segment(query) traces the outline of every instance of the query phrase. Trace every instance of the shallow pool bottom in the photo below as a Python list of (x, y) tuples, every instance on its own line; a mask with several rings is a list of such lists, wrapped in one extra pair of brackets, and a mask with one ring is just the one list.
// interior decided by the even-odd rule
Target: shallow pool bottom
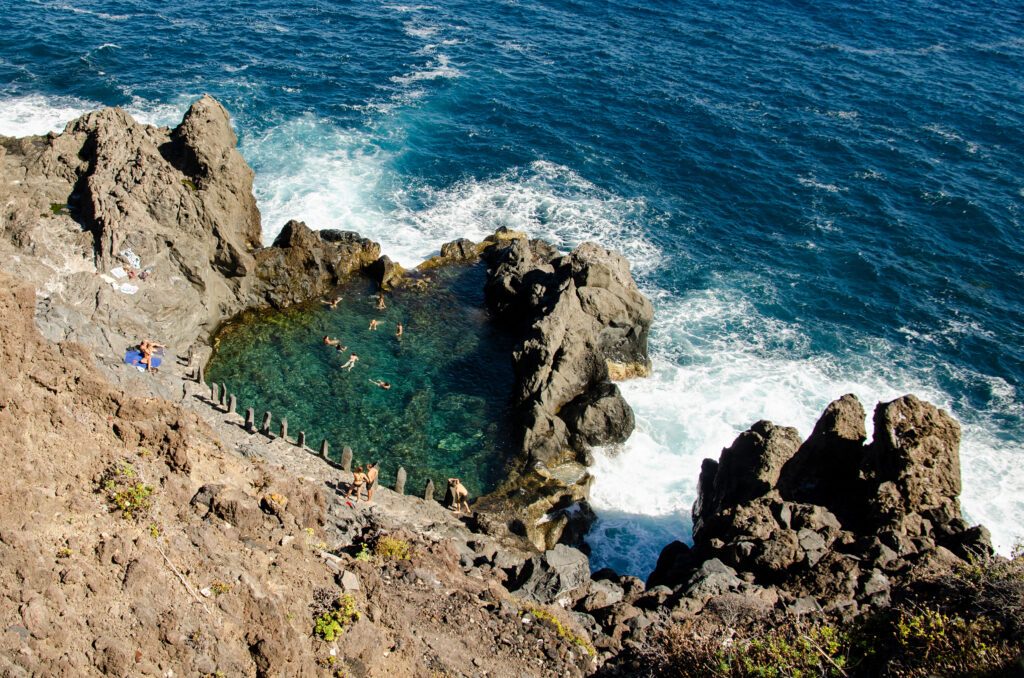
[[(402, 289), (385, 296), (386, 309), (378, 310), (376, 286), (362, 277), (337, 290), (342, 299), (333, 310), (320, 300), (281, 311), (248, 312), (226, 324), (215, 337), (215, 350), (206, 370), (207, 380), (225, 385), (238, 396), (239, 411), (252, 406), (258, 419), (266, 411), (272, 412), (275, 422), (287, 417), (291, 435), (304, 430), (309, 445), (318, 449), (322, 439), (328, 440), (332, 458), (338, 458), (344, 445), (353, 448), (355, 464), (380, 461), (382, 482), (391, 483), (400, 464), (408, 471), (407, 491), (419, 493), (429, 477), (441, 493), (449, 476), (461, 477), (474, 497), (492, 490), (502, 478), (509, 451), (512, 340), (492, 323), (484, 307), (483, 288), (486, 272), (482, 264), (431, 270), (425, 290)], [(324, 344), (324, 336), (338, 339), (344, 351)], [(354, 352), (359, 357), (351, 371), (342, 367)], [(403, 336), (396, 336), (397, 323), (403, 324)], [(390, 383), (387, 391), (372, 382)], [(371, 320), (377, 320), (377, 330), (369, 329)]]

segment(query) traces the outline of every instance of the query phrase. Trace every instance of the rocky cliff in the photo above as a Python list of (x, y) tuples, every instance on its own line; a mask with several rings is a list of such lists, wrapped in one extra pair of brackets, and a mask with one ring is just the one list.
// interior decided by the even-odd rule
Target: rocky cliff
[(666, 548), (647, 584), (672, 586), (689, 612), (706, 603), (689, 594), (710, 590), (707, 581), (712, 569), (718, 587), (732, 588), (771, 602), (798, 603), (852, 614), (888, 603), (891, 589), (926, 570), (942, 570), (993, 554), (986, 529), (967, 525), (960, 512), (959, 426), (947, 413), (910, 395), (875, 407), (873, 441), (866, 445), (865, 411), (853, 394), (830, 403), (808, 438), (802, 442), (795, 429), (760, 420), (722, 451), (719, 461), (704, 460), (693, 515), (693, 548), (677, 542)]

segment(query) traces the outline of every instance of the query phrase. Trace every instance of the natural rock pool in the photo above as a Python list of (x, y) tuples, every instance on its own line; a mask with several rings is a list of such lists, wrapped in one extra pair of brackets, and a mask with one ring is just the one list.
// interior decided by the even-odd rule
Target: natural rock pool
[[(378, 311), (376, 285), (359, 277), (337, 291), (342, 300), (334, 310), (319, 301), (279, 311), (247, 312), (224, 326), (216, 336), (214, 353), (206, 369), (207, 380), (225, 385), (238, 396), (239, 411), (252, 406), (258, 423), (264, 411), (273, 412), (275, 432), (281, 417), (288, 418), (290, 437), (305, 430), (309, 446), (318, 449), (322, 439), (329, 441), (331, 457), (337, 459), (346, 444), (354, 451), (354, 465), (380, 460), (382, 482), (392, 483), (399, 464), (408, 471), (407, 493), (420, 493), (428, 477), (433, 479), (440, 498), (448, 476), (460, 476), (474, 497), (493, 489), (500, 480), (509, 448), (509, 396), (512, 386), (511, 339), (489, 321), (483, 298), (484, 265), (449, 266), (430, 271), (427, 290), (401, 289), (385, 295), (386, 309)], [(323, 343), (324, 335), (339, 339), (344, 352)], [(360, 358), (351, 371), (342, 369), (352, 351)], [(384, 390), (370, 380), (389, 382), (392, 388)], [(396, 323), (404, 324), (403, 337), (396, 337)], [(379, 322), (377, 331), (368, 330), (371, 319)]]

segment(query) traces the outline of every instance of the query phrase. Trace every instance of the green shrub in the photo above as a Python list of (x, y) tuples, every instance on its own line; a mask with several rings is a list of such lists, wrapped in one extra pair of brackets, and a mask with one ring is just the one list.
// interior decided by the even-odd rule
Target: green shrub
[(120, 512), (123, 518), (129, 520), (138, 520), (146, 516), (151, 508), (151, 497), (155, 491), (153, 487), (137, 480), (137, 473), (132, 465), (127, 463), (110, 466), (100, 480), (99, 490), (104, 494), (109, 505)]
[(411, 546), (408, 541), (387, 535), (385, 535), (377, 538), (374, 544), (374, 555), (379, 558), (386, 561), (393, 560), (407, 560), (411, 558)]
[(354, 598), (350, 594), (345, 594), (334, 601), (332, 608), (325, 611), (314, 619), (314, 635), (328, 642), (333, 642), (343, 633), (345, 629), (361, 616), (356, 606)]

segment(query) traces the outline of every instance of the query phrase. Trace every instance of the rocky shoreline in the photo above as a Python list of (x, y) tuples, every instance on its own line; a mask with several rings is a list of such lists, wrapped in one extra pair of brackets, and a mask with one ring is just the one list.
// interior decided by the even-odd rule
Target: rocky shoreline
[[(0, 596), (4, 597), (0, 658), (4, 675), (332, 675), (336, 668), (346, 675), (643, 675), (657, 665), (643, 654), (671, 629), (733, 609), (732, 618), (770, 628), (793, 616), (854, 621), (890, 607), (919, 582), (993, 558), (986, 530), (966, 525), (960, 512), (959, 427), (946, 413), (909, 395), (875, 407), (873, 441), (866, 442), (865, 410), (852, 394), (831, 403), (805, 442), (794, 429), (759, 421), (701, 470), (692, 546), (668, 544), (647, 582), (605, 570), (591, 574), (582, 541), (594, 516), (588, 507), (590, 447), (623, 442), (633, 430), (633, 416), (613, 381), (648, 373), (647, 336), (653, 314), (620, 255), (587, 243), (566, 254), (522, 234), (500, 230), (484, 242), (454, 241), (414, 271), (405, 272), (359, 235), (288, 222), (271, 247), (262, 247), (251, 172), (238, 152), (227, 111), (204, 96), (174, 130), (139, 125), (117, 108), (87, 114), (56, 135), (0, 140), (0, 282), (0, 435), (5, 441), (8, 481), (0, 484), (4, 515), (0, 522)], [(348, 506), (336, 493), (352, 475), (285, 441), (244, 431), (240, 417), (220, 408), (194, 378), (219, 324), (243, 310), (285, 306), (324, 296), (353, 274), (369, 275), (384, 289), (421, 284), (429, 269), (480, 260), (488, 266), (486, 297), (491, 316), (515, 337), (513, 402), (519, 431), (505, 484), (474, 504), (474, 516), (460, 521), (435, 502), (381, 490), (376, 507)], [(125, 369), (120, 356), (141, 338), (158, 339), (176, 352), (156, 376)], [(363, 612), (347, 618), (343, 642), (311, 632), (309, 608), (321, 620), (343, 598)], [(148, 487), (146, 521), (127, 518), (118, 483), (137, 493)], [(123, 263), (125, 251), (138, 258), (146, 279), (104, 279)], [(396, 556), (385, 537), (409, 549)]]

